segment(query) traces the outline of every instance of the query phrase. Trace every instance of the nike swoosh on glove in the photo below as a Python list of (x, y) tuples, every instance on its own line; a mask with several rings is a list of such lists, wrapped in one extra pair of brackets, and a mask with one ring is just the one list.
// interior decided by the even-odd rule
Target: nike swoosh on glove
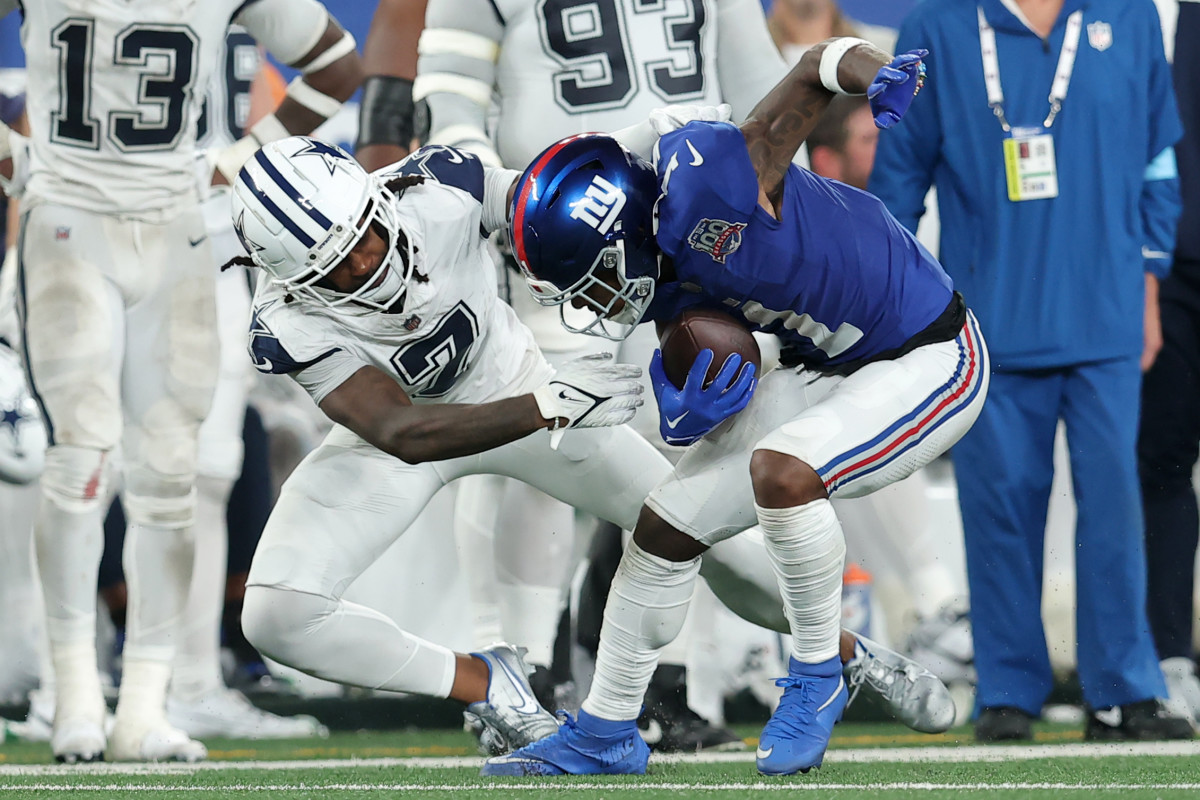
[(879, 69), (873, 82), (869, 85), (867, 94), (876, 126), (884, 130), (899, 122), (925, 83), (925, 66), (922, 60), (930, 51), (923, 49), (917, 49), (897, 56), (888, 64)]
[(714, 357), (713, 350), (705, 348), (699, 352), (689, 372), (682, 389), (677, 388), (667, 377), (663, 368), (661, 350), (656, 349), (650, 365), (649, 372), (660, 415), (660, 434), (666, 443), (677, 446), (687, 446), (701, 438), (726, 419), (740, 411), (749, 403), (757, 384), (755, 364), (749, 362), (743, 366), (741, 356), (735, 352), (729, 355), (711, 384), (705, 389), (704, 381)]
[[(556, 449), (564, 429), (615, 426), (629, 422), (643, 403), (643, 387), (639, 380), (641, 368), (635, 365), (613, 362), (613, 354), (605, 352), (576, 358), (564, 364), (549, 382), (532, 393), (544, 418), (556, 421), (551, 434), (551, 446)], [(563, 418), (568, 422), (564, 425), (558, 421)]]

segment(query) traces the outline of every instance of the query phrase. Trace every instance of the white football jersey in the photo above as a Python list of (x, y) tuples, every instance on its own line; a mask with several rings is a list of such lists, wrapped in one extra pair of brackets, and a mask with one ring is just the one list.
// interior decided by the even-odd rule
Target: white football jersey
[(497, 296), (493, 264), (482, 223), (483, 171), (478, 159), (443, 148), (422, 148), (386, 172), (427, 175), (425, 184), (408, 188), (397, 201), (400, 223), (415, 248), (415, 268), (401, 309), (387, 313), (347, 305), (331, 308), (303, 301), (286, 302), (283, 291), (262, 275), (256, 292), (250, 334), (250, 352), (259, 371), (291, 374), (318, 403), (365, 364), (379, 368), (395, 379), (415, 402), (481, 403), (527, 393), (548, 381), (553, 373), (526, 328)]
[[(715, 105), (730, 101), (739, 120), (787, 71), (767, 32), (759, 0), (435, 0), (430, 0), (415, 93), (428, 96), (434, 142), (456, 144), (438, 139), (438, 130), (464, 129), (473, 123), (455, 117), (474, 111), (479, 115), (474, 124), (483, 127), (485, 95), (478, 91), (479, 79), (492, 80), (497, 113), (492, 140), (504, 166), (523, 169), (542, 149), (560, 138), (583, 132), (610, 132), (643, 120), (655, 108), (673, 104)], [(469, 109), (451, 95), (472, 97), (476, 108)], [(490, 50), (476, 43), (489, 38), (497, 47)]]
[[(317, 3), (277, 0), (41, 0), (23, 3), (22, 43), (26, 53), (28, 82), (27, 109), (31, 131), (31, 174), (24, 203), (51, 202), (161, 223), (176, 216), (181, 208), (198, 203), (199, 193), (193, 160), (201, 103), (217, 69), (224, 69), (225, 37), (233, 14), (255, 8), (245, 24), (259, 41), (294, 42), (300, 29), (307, 29), (308, 42), (314, 42), (326, 23), (325, 9)], [(286, 23), (263, 23), (261, 14), (292, 15)]]
[(219, 59), (203, 101), (197, 125), (197, 147), (206, 149), (226, 146), (241, 138), (247, 127), (251, 109), (251, 88), (263, 61), (257, 44), (242, 26), (231, 26), (227, 32)]

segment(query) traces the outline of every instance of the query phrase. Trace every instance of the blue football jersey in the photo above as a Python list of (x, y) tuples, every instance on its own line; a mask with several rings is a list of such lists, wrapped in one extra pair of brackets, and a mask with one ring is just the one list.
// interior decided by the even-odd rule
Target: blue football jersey
[(780, 220), (776, 220), (757, 205), (759, 187), (743, 134), (729, 123), (693, 122), (660, 138), (655, 157), (661, 192), (656, 211), (656, 237), (662, 251), (674, 261), (675, 280), (660, 285), (645, 319), (668, 320), (689, 306), (704, 305), (721, 308), (747, 321), (754, 329), (778, 335), (800, 363), (816, 367), (833, 367), (872, 358), (898, 348), (937, 319), (952, 302), (953, 283), (938, 263), (873, 195), (790, 165), (786, 178)]

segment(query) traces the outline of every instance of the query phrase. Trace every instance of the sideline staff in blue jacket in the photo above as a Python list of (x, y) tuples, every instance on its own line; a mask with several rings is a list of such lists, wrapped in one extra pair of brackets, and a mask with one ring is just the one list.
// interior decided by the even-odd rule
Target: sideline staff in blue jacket
[(1155, 699), (1166, 693), (1146, 622), (1143, 529), (1135, 453), (1141, 368), (1150, 364), (1161, 341), (1157, 323), (1157, 280), (1167, 272), (1180, 203), (1172, 148), (1182, 134), (1153, 0), (927, 0), (905, 19), (897, 49), (928, 48), (929, 84), (903, 125), (882, 134), (870, 187), (902, 223), (915, 230), (927, 188), (936, 182), (942, 223), (941, 260), (977, 314), (990, 342), (994, 366), (991, 394), (976, 425), (952, 450), (964, 523), (978, 679), (976, 736), (981, 740), (1027, 739), (1053, 682), (1040, 614), (1044, 532), (1053, 470), (1052, 449), (1058, 419), (1066, 422), (1077, 505), (1077, 637), (1080, 682), (1090, 713), (1085, 733), (1091, 739), (1190, 737), (1186, 721), (1167, 716)]

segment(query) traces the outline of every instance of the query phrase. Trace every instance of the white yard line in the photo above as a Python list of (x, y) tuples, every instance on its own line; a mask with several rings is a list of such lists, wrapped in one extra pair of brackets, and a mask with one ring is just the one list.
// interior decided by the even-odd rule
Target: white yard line
[(842, 790), (855, 792), (889, 790), (926, 791), (1029, 791), (1034, 790), (1073, 791), (1200, 790), (1200, 783), (1162, 784), (975, 783), (898, 782), (863, 784), (828, 783), (782, 780), (769, 783), (598, 783), (474, 783), (456, 784), (393, 783), (317, 784), (237, 784), (218, 786), (194, 786), (114, 783), (82, 785), (50, 784), (0, 785), (0, 798), (8, 791), (110, 791), (119, 793), (230, 792), (297, 791), (327, 792), (332, 791), (393, 792), (431, 791), (453, 793), (481, 790), (512, 791), (571, 791), (575, 790), (708, 792), (733, 790), (770, 792), (815, 790), (819, 791)]
[[(850, 748), (829, 750), (825, 764), (850, 763), (952, 763), (1018, 761), (1057, 758), (1095, 759), (1116, 756), (1149, 756), (1172, 757), (1200, 756), (1200, 740), (1174, 742), (1142, 742), (1099, 744), (1051, 744), (1028, 746), (946, 746), (883, 748)], [(215, 770), (224, 771), (247, 770), (282, 771), (344, 769), (438, 769), (479, 767), (484, 759), (477, 757), (389, 757), (385, 758), (290, 760), (242, 760), (210, 761), (193, 764), (102, 763), (70, 765), (44, 764), (34, 765), (0, 764), (0, 777), (16, 777), (92, 775), (173, 775)], [(654, 756), (651, 764), (680, 763), (708, 764), (723, 763), (753, 763), (755, 756), (752, 752)]]

